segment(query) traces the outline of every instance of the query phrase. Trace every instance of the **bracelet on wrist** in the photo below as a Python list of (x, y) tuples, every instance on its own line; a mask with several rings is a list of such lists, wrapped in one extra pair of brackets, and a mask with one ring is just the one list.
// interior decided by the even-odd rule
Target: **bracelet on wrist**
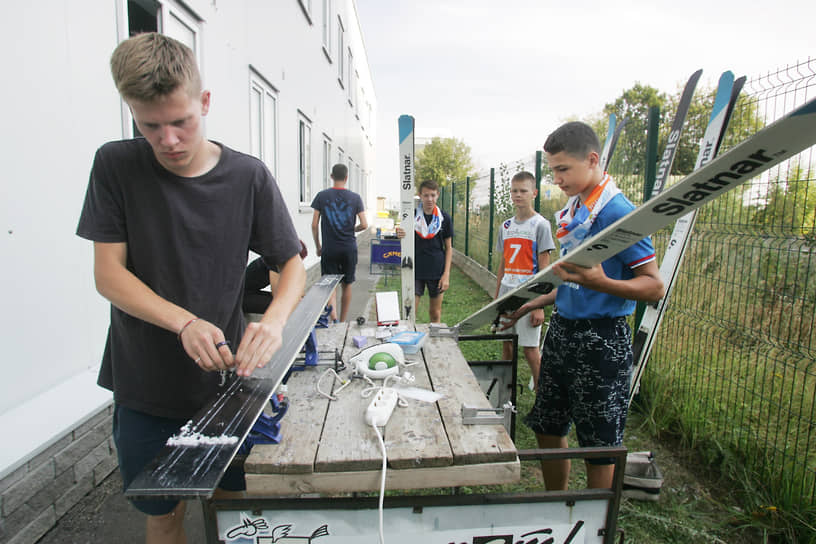
[(185, 329), (194, 322), (200, 319), (196, 317), (191, 319), (186, 323), (181, 328), (177, 334), (177, 337), (180, 342), (181, 340), (181, 336)]

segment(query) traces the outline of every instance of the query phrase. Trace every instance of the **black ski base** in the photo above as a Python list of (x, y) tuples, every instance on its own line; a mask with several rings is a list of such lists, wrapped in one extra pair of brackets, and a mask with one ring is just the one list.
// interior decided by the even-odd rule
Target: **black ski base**
[(205, 407), (192, 419), (191, 430), (206, 437), (235, 436), (238, 440), (230, 444), (203, 444), (191, 446), (165, 446), (154, 459), (142, 471), (125, 491), (125, 496), (130, 499), (177, 499), (210, 498), (230, 463), (274, 392), (280, 384), (302, 347), (342, 275), (325, 276), (311, 287), (290, 316), (282, 332), (283, 344), (266, 366), (255, 370), (252, 376), (243, 378), (232, 373), (226, 390)]

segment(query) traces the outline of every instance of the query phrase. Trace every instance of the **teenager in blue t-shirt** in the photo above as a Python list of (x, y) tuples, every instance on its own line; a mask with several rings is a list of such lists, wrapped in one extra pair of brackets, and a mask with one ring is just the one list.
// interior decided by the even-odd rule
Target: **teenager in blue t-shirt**
[[(342, 291), (340, 321), (346, 322), (352, 295), (351, 285), (355, 280), (355, 271), (357, 263), (357, 244), (355, 234), (368, 228), (363, 202), (359, 194), (346, 189), (348, 178), (348, 168), (342, 164), (335, 164), (331, 170), (332, 187), (319, 192), (310, 205), (314, 209), (312, 225), (312, 232), (316, 248), (316, 254), (321, 257), (321, 274), (343, 274), (341, 285)], [(331, 319), (336, 321), (337, 315), (336, 292), (331, 295)]]
[[(517, 319), (533, 309), (556, 304), (541, 351), (541, 367), (535, 403), (525, 422), (535, 433), (541, 448), (566, 448), (570, 424), (574, 422), (580, 447), (621, 446), (627, 413), (632, 364), (631, 332), (625, 318), (634, 311), (636, 301), (655, 302), (662, 298), (664, 291), (650, 238), (646, 238), (591, 269), (565, 263), (554, 266), (554, 270), (564, 282), (556, 290), (526, 303), (510, 317)], [(634, 205), (618, 190), (610, 176), (599, 167), (600, 144), (593, 130), (584, 123), (572, 122), (561, 126), (549, 136), (543, 147), (556, 184), (570, 197), (565, 208), (556, 213), (557, 235), (562, 257), (587, 237), (592, 236), (634, 209)], [(587, 486), (591, 488), (611, 488), (614, 469), (611, 458), (587, 460)], [(566, 489), (570, 471), (570, 460), (541, 461), (547, 490)]]

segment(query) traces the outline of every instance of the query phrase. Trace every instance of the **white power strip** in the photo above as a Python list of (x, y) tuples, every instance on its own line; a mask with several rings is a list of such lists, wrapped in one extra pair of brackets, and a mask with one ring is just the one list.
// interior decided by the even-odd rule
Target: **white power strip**
[(376, 394), (374, 398), (369, 405), (365, 413), (365, 420), (367, 424), (377, 426), (382, 426), (386, 425), (398, 401), (398, 395), (395, 389), (389, 387), (387, 388), (381, 388)]

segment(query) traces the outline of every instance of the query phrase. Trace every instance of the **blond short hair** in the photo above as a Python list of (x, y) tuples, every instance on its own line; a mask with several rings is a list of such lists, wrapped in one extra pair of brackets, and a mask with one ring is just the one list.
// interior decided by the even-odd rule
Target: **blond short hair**
[(536, 187), (536, 181), (535, 176), (531, 173), (527, 171), (519, 171), (512, 177), (511, 182), (521, 182), (525, 181), (529, 182), (532, 188), (535, 189)]
[(201, 93), (201, 80), (195, 57), (189, 47), (174, 39), (158, 33), (142, 33), (120, 43), (113, 52), (110, 63), (113, 78), (120, 95), (126, 100), (136, 100), (146, 102), (151, 102), (171, 94), (179, 88), (185, 88), (192, 97)]

